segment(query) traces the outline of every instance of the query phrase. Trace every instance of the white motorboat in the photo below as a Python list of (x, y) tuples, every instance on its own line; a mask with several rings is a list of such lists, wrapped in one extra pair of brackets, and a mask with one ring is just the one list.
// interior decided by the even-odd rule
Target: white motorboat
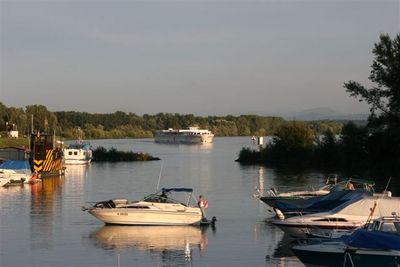
[[(92, 207), (86, 208), (82, 208), (87, 211), (93, 216), (107, 224), (130, 225), (191, 225), (200, 224), (203, 214), (200, 207), (189, 204), (194, 198), (192, 188), (164, 188), (159, 192), (147, 196), (143, 199), (139, 201), (129, 201), (126, 199), (116, 199), (105, 201), (95, 203)], [(180, 192), (185, 194), (185, 201), (176, 201), (175, 195)], [(174, 193), (174, 199), (170, 194)]]
[(171, 128), (167, 130), (163, 130), (155, 131), (154, 136), (155, 142), (164, 143), (180, 143), (195, 144), (199, 143), (203, 144), (208, 143), (213, 143), (214, 134), (210, 131), (206, 129), (199, 129), (199, 127), (190, 127), (187, 129), (179, 129), (175, 130)]
[(31, 180), (32, 174), (28, 161), (20, 160), (9, 160), (11, 161), (6, 161), (1, 164), (0, 165), (0, 187), (4, 186), (15, 185), (21, 185)]
[(77, 141), (76, 143), (72, 144), (71, 144), (67, 147), (63, 149), (64, 164), (67, 165), (85, 165), (90, 163), (93, 158), (92, 153), (92, 151), (89, 143), (85, 143), (81, 141)]
[(400, 219), (396, 216), (380, 217), (364, 228), (356, 230), (351, 235), (330, 241), (321, 241), (314, 243), (294, 246), (292, 249), (298, 258), (306, 265), (331, 266), (358, 266), (362, 267), (375, 266), (400, 266)]
[(322, 186), (317, 189), (302, 190), (282, 191), (278, 190), (274, 187), (268, 190), (264, 190), (257, 188), (257, 193), (255, 196), (268, 205), (273, 208), (275, 208), (277, 202), (291, 203), (295, 203), (302, 204), (306, 202), (302, 200), (304, 200), (320, 196), (324, 196), (334, 191), (339, 191), (349, 189), (347, 188), (350, 184), (356, 189), (360, 189), (365, 191), (374, 192), (373, 185), (374, 187), (375, 183), (371, 181), (359, 179), (349, 178), (339, 181), (337, 177), (333, 178), (328, 178), (326, 184)]
[[(386, 197), (366, 196), (360, 199), (351, 200), (329, 211), (296, 216), (281, 220), (274, 220), (273, 223), (289, 234), (295, 236), (303, 236), (307, 234), (310, 229), (318, 229), (320, 232), (324, 230), (328, 232), (335, 229), (344, 230), (352, 230), (365, 224), (368, 220), (384, 216), (389, 216), (394, 212), (400, 215), (400, 198), (396, 197)], [(373, 213), (370, 209), (374, 209)]]

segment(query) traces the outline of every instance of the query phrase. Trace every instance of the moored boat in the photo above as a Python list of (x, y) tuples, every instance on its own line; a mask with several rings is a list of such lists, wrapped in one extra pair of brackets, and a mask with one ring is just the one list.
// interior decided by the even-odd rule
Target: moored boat
[(167, 130), (160, 130), (154, 132), (154, 136), (155, 142), (162, 143), (184, 143), (188, 144), (207, 143), (213, 143), (214, 134), (210, 131), (206, 129), (199, 129), (199, 127), (190, 127), (187, 129), (179, 129), (175, 130), (171, 128)]
[(293, 246), (292, 250), (301, 261), (307, 265), (330, 266), (358, 266), (362, 267), (375, 266), (400, 266), (400, 222), (397, 216), (380, 217), (366, 227), (355, 231), (351, 235), (330, 241), (323, 241), (310, 244)]
[(26, 182), (30, 181), (32, 177), (32, 171), (31, 173), (29, 162), (24, 160), (11, 160), (3, 162), (0, 166), (0, 186), (5, 186), (22, 185)]
[(82, 165), (89, 164), (93, 158), (91, 147), (89, 143), (82, 142), (81, 140), (80, 140), (75, 143), (71, 144), (67, 147), (63, 149), (64, 164), (67, 165)]
[[(202, 209), (197, 206), (191, 205), (191, 200), (194, 200), (193, 189), (189, 188), (164, 188), (155, 194), (151, 194), (138, 201), (129, 201), (126, 199), (116, 199), (98, 202), (91, 207), (85, 208), (90, 214), (107, 224), (128, 225), (193, 225), (200, 224), (203, 217)], [(178, 201), (170, 196), (171, 194), (182, 193), (185, 195), (185, 201)]]
[(309, 205), (317, 201), (307, 199), (312, 199), (319, 200), (314, 197), (321, 197), (329, 194), (330, 192), (346, 190), (351, 185), (354, 190), (359, 189), (370, 192), (374, 193), (373, 187), (375, 183), (371, 181), (359, 179), (349, 178), (339, 181), (337, 177), (333, 179), (328, 178), (328, 179), (325, 185), (320, 187), (317, 189), (284, 191), (282, 192), (273, 187), (272, 189), (266, 190), (257, 189), (257, 194), (255, 196), (268, 205), (273, 208), (287, 204), (292, 205), (297, 205), (303, 207)]
[[(400, 198), (396, 197), (387, 197), (365, 196), (362, 198), (346, 202), (339, 206), (329, 211), (309, 214), (296, 216), (281, 220), (274, 220), (273, 223), (289, 234), (295, 236), (304, 236), (308, 233), (310, 229), (317, 229), (320, 231), (330, 231), (335, 229), (344, 230), (352, 230), (367, 223), (370, 218), (374, 219), (383, 216), (390, 216), (393, 212), (400, 215)], [(372, 208), (374, 212), (370, 212)]]

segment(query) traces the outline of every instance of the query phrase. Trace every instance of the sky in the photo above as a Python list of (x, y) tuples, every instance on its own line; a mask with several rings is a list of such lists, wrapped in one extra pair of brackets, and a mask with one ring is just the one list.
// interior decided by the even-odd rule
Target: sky
[(392, 38), (400, 32), (400, 0), (353, 0), (301, 0), (277, 1), (215, 0), (157, 1), (81, 0), (14, 1), (0, 0), (0, 101), (7, 106), (20, 107), (35, 104), (46, 105), (50, 111), (78, 111), (96, 113), (106, 113), (121, 111), (139, 114), (153, 114), (164, 112), (201, 115), (255, 114), (264, 115), (293, 113), (314, 108), (328, 108), (344, 114), (368, 113), (368, 106), (350, 97), (342, 85), (350, 79), (371, 87), (368, 77), (373, 58), (372, 50), (381, 33), (388, 33)]

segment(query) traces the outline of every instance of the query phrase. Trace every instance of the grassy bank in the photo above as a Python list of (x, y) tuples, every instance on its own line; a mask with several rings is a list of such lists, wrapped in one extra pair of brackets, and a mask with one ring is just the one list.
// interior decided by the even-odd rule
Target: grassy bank
[(0, 138), (0, 148), (11, 147), (23, 147), (28, 148), (29, 144), (29, 142), (27, 138)]

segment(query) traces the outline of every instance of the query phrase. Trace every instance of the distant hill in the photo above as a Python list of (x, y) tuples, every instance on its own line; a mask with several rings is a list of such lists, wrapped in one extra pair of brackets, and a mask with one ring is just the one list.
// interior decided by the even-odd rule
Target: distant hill
[(349, 121), (366, 121), (368, 117), (368, 114), (345, 114), (334, 110), (329, 108), (314, 108), (312, 109), (308, 109), (300, 112), (282, 115), (285, 119), (290, 120), (312, 121), (321, 120), (326, 120)]

